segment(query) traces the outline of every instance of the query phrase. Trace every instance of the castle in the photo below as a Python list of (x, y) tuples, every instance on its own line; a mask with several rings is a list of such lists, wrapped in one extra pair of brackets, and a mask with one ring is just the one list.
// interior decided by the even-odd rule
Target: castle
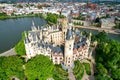
[(42, 55), (48, 56), (53, 63), (56, 64), (61, 64), (64, 69), (70, 69), (74, 67), (74, 61), (78, 59), (82, 60), (80, 59), (88, 58), (90, 45), (91, 37), (91, 32), (90, 35), (87, 37), (83, 36), (82, 33), (81, 34), (79, 30), (76, 29), (73, 33), (73, 27), (71, 23), (67, 23), (69, 22), (65, 19), (59, 19), (57, 25), (50, 26), (48, 25), (42, 26), (39, 28), (40, 27), (35, 27), (34, 22), (32, 22), (33, 26), (31, 31), (28, 31), (28, 36), (25, 32), (25, 38), (24, 42), (26, 51), (26, 55), (27, 59), (29, 59), (36, 56), (37, 55), (41, 54)]

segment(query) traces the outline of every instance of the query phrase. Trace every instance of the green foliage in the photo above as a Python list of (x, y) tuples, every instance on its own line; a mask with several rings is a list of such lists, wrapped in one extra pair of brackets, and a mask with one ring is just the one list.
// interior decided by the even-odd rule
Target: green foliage
[(47, 16), (46, 20), (48, 24), (53, 24), (51, 23), (55, 24), (57, 23), (57, 21), (58, 15), (49, 13), (47, 13)]
[(116, 23), (116, 26), (115, 24), (114, 28), (119, 29), (120, 29), (120, 23)]
[(88, 63), (83, 63), (84, 66), (87, 74), (90, 75), (91, 75), (91, 71), (90, 64)]
[(80, 60), (78, 60), (74, 62), (75, 64), (75, 68), (74, 66), (73, 72), (77, 80), (81, 80), (82, 76), (83, 78), (84, 70), (83, 65), (78, 61)]
[(4, 13), (0, 13), (0, 19), (6, 19), (7, 18), (7, 14), (3, 12)]
[(81, 15), (81, 14), (77, 17), (73, 17), (73, 19), (80, 20), (86, 21), (85, 20), (85, 19), (84, 15)]
[(24, 76), (24, 72), (22, 68), (23, 60), (21, 59), (17, 56), (11, 56), (9, 57), (0, 57), (0, 80), (10, 80), (10, 78), (15, 77), (19, 78), (19, 79), (23, 80)]
[(68, 80), (68, 72), (63, 69), (60, 65), (55, 65), (53, 73), (53, 78), (56, 80)]
[(85, 24), (82, 22), (73, 22), (74, 25), (78, 25), (83, 26)]
[(38, 56), (30, 60), (25, 64), (25, 69), (26, 67), (25, 71), (25, 75), (26, 75), (28, 80), (36, 80), (34, 79), (43, 80), (47, 80), (45, 79), (50, 78), (54, 75), (51, 74), (53, 74), (53, 70), (54, 66), (52, 62), (50, 61), (49, 57), (46, 57), (42, 55), (38, 55)]
[(63, 15), (59, 15), (59, 18), (65, 18), (65, 16)]
[[(100, 63), (97, 63), (96, 68), (97, 69), (99, 74), (103, 75), (103, 76), (107, 74), (108, 72), (106, 68)], [(102, 73), (103, 74), (101, 74), (101, 73)]]
[(112, 77), (117, 80), (120, 80), (120, 68), (116, 70), (117, 69), (114, 70), (113, 68), (112, 73)]
[(105, 31), (101, 31), (103, 32), (100, 32), (96, 35), (92, 35), (92, 39), (91, 37), (92, 41), (98, 40), (96, 41), (100, 42), (104, 42), (107, 41), (107, 33)]
[[(108, 75), (111, 80), (113, 79), (114, 80), (120, 80), (120, 42), (119, 42), (112, 40), (106, 40), (108, 41), (100, 42), (99, 43), (99, 44), (96, 49), (96, 64), (97, 62), (96, 67), (97, 71), (96, 78), (97, 80), (110, 80), (106, 78), (108, 78)], [(101, 78), (98, 76), (104, 76), (105, 79), (99, 79), (97, 78)]]
[(88, 37), (89, 36), (89, 32), (88, 32), (84, 30), (82, 33), (84, 36)]
[(95, 20), (96, 23), (100, 22), (100, 18), (98, 16)]
[(95, 75), (95, 80), (114, 80), (108, 76), (98, 75), (96, 77)]
[(24, 7), (20, 4), (18, 4), (17, 6), (18, 8), (22, 8)]
[(25, 37), (23, 32), (22, 35), (22, 39), (19, 41), (17, 45), (15, 45), (15, 50), (18, 55), (25, 55), (26, 51), (25, 50), (24, 39)]

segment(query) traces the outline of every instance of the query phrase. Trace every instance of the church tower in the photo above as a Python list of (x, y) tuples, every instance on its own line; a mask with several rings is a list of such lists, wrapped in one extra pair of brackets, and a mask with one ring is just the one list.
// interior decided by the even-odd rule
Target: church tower
[(65, 42), (65, 46), (64, 55), (64, 65), (66, 69), (70, 69), (74, 67), (73, 53), (74, 39), (73, 33), (71, 27), (68, 29), (67, 30)]

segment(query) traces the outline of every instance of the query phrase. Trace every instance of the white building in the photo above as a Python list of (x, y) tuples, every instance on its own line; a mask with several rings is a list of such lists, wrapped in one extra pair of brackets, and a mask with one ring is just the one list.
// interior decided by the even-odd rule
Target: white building
[(74, 60), (86, 58), (88, 58), (90, 44), (91, 38), (91, 33), (90, 36), (88, 38), (79, 34), (81, 33), (77, 30), (74, 33), (72, 30), (72, 25), (68, 23), (66, 19), (60, 19), (57, 25), (51, 26), (47, 25), (40, 28), (38, 27), (37, 29), (34, 25), (34, 22), (31, 31), (28, 31), (28, 35), (25, 35), (25, 39), (24, 42), (26, 51), (26, 55), (27, 59), (29, 59), (36, 56), (37, 55), (41, 54), (42, 55), (49, 56), (49, 57), (53, 62), (55, 64), (60, 64), (62, 65), (64, 69), (70, 69), (74, 67)]

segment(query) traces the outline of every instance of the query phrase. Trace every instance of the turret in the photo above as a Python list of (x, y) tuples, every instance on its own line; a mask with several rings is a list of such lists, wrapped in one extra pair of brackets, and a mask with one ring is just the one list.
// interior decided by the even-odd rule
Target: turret
[(91, 42), (92, 33), (90, 31), (89, 35), (89, 39)]
[(31, 55), (30, 50), (30, 41), (25, 31), (24, 33), (25, 35), (24, 46), (25, 44), (26, 54), (27, 59), (30, 59), (31, 58), (30, 53)]
[(43, 36), (42, 32), (42, 29), (40, 29), (40, 40), (42, 40), (42, 34)]
[(38, 30), (37, 29), (35, 26), (34, 21), (32, 21), (32, 28), (31, 26), (32, 31)]

